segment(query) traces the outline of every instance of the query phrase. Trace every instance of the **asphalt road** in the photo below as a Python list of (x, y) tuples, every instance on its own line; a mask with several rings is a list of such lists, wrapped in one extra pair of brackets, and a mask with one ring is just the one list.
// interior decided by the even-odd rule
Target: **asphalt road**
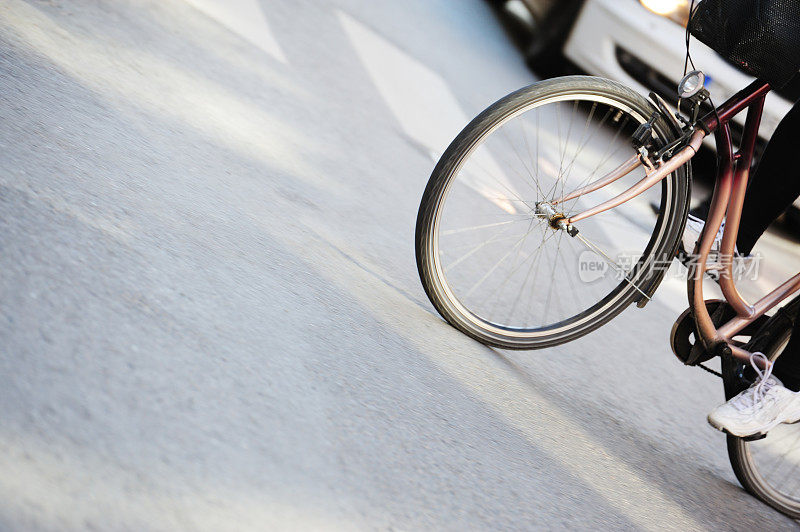
[[(74, 2), (1, 0), (0, 22), (0, 530), (533, 529), (570, 528), (672, 530), (790, 529), (797, 524), (753, 499), (739, 487), (726, 460), (724, 436), (708, 427), (704, 415), (724, 398), (716, 378), (678, 363), (666, 343), (673, 319), (686, 304), (680, 280), (671, 280), (645, 310), (631, 309), (601, 330), (575, 343), (540, 352), (502, 352), (484, 347), (445, 325), (428, 302), (417, 277), (413, 251), (413, 231), (418, 201), (437, 156), (469, 118), (497, 98), (535, 80), (482, 0), (359, 1), (355, 0), (175, 0)], [(772, 236), (765, 248), (791, 267), (791, 243)]]

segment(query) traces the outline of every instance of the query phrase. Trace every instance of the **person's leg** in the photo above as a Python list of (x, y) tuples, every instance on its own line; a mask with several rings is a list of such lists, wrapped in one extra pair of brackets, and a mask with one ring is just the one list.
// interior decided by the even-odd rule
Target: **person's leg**
[[(737, 238), (737, 248), (741, 254), (749, 254), (756, 242), (772, 222), (776, 218), (790, 206), (800, 194), (800, 170), (793, 166), (795, 154), (800, 150), (800, 102), (797, 102), (780, 123), (767, 146), (755, 173), (754, 178), (748, 189), (743, 207), (740, 228)], [(783, 353), (776, 362), (773, 371), (786, 387), (794, 391), (800, 391), (800, 319), (795, 325), (790, 341)]]
[(796, 323), (789, 343), (782, 354), (778, 358), (775, 363), (773, 369), (773, 374), (782, 382), (784, 386), (793, 391), (800, 391), (800, 319)]
[(739, 232), (737, 238), (737, 250), (743, 255), (748, 255), (757, 241), (771, 223), (793, 203), (800, 194), (800, 171), (795, 164), (795, 157), (800, 149), (800, 102), (797, 102), (779, 124), (765, 150), (749, 185), (743, 206)]
[[(768, 144), (750, 180), (742, 209), (742, 213), (736, 245), (738, 254), (748, 256), (757, 241), (771, 223), (787, 209), (800, 194), (800, 171), (791, 168), (795, 151), (800, 150), (800, 101), (798, 101), (781, 121)], [(699, 221), (699, 228), (707, 217), (712, 197), (709, 196), (691, 210), (689, 215)], [(692, 228), (696, 233), (699, 229)], [(694, 246), (686, 244), (687, 248)]]
[(795, 392), (800, 391), (800, 319), (796, 319), (792, 333), (789, 342), (784, 350), (775, 362), (773, 368), (773, 373), (783, 384), (787, 388)]

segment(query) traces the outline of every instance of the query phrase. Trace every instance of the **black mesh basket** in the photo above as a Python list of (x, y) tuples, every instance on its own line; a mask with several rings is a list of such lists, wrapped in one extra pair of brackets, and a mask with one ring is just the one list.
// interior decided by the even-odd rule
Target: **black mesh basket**
[(777, 89), (783, 86), (800, 70), (800, 0), (701, 0), (689, 24), (690, 33), (728, 60), (746, 72), (769, 83)]

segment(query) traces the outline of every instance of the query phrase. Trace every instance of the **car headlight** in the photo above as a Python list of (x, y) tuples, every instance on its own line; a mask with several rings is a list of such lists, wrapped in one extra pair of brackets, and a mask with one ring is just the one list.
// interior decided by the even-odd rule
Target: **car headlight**
[(685, 27), (688, 22), (690, 14), (690, 4), (689, 0), (639, 0), (644, 7), (654, 13), (668, 18)]

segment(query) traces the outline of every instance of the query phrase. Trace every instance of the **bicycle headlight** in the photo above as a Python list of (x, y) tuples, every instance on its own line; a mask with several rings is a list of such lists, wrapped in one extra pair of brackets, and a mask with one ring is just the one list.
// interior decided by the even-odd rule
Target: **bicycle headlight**
[(690, 14), (690, 4), (689, 0), (638, 0), (645, 8), (654, 13), (668, 18), (685, 27), (688, 22)]
[(705, 75), (700, 70), (695, 70), (688, 73), (678, 84), (678, 94), (680, 98), (685, 99), (693, 97), (697, 94), (704, 88), (705, 80)]

